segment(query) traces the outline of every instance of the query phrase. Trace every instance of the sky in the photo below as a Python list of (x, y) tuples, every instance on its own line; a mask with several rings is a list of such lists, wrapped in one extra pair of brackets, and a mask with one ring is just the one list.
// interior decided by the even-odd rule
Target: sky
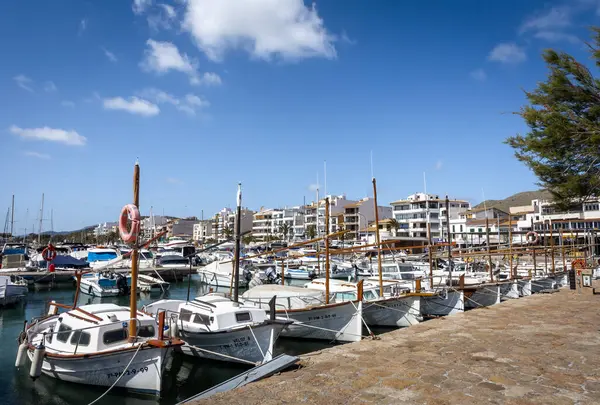
[(513, 150), (502, 142), (508, 137), (528, 131), (521, 118), (514, 114), (526, 101), (523, 90), (532, 90), (548, 73), (540, 55), (546, 47), (565, 51), (590, 64), (584, 41), (589, 39), (589, 27), (600, 22), (600, 0), (543, 1), (422, 0), (417, 2), (340, 0), (145, 0), (125, 1), (33, 0), (6, 2), (0, 15), (0, 149), (4, 175), (0, 191), (0, 214), (5, 215), (15, 194), (15, 234), (38, 225), (42, 192), (45, 197), (43, 230), (72, 230), (106, 221), (116, 221), (122, 206), (132, 201), (132, 174), (136, 159), (141, 167), (140, 212), (181, 216), (211, 216), (221, 208), (235, 206), (237, 182), (243, 182), (243, 205), (253, 209), (299, 205), (315, 198), (315, 190), (357, 199), (372, 195), (371, 175), (377, 178), (379, 204), (384, 205), (424, 189), (424, 172), (428, 192), (478, 202), (537, 188), (534, 175), (514, 158)]

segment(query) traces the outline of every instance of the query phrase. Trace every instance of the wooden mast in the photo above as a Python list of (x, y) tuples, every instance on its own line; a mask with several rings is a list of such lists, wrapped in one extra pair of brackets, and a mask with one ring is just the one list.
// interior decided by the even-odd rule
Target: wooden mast
[(511, 279), (517, 278), (516, 277), (516, 271), (513, 270), (513, 260), (512, 239), (512, 218), (509, 213), (509, 220), (508, 224), (509, 228), (508, 236), (509, 240), (509, 259), (510, 275)]
[(494, 282), (492, 263), (491, 253), (490, 248), (489, 227), (489, 223), (488, 214), (486, 210), (486, 222), (485, 220), (486, 228), (486, 239), (487, 251), (489, 270), (490, 278), (490, 282)]
[[(136, 236), (136, 240), (133, 245), (131, 253), (131, 279), (130, 302), (129, 341), (135, 341), (137, 333), (137, 290), (138, 268), (138, 258), (137, 235)], [(134, 168), (133, 185), (133, 203), (139, 210), (139, 190), (140, 170), (139, 163), (136, 161)]]
[(379, 225), (379, 219), (377, 199), (376, 180), (373, 176), (372, 180), (374, 196), (374, 203), (375, 225), (376, 241), (377, 245), (378, 255), (378, 265), (379, 283), (380, 297), (384, 297), (383, 288), (382, 265), (382, 253), (380, 240)]
[(329, 294), (330, 272), (329, 249), (329, 211), (330, 207), (329, 198), (325, 196), (325, 234), (324, 238), (325, 248), (325, 274), (326, 282), (325, 286), (326, 304), (329, 304)]
[(446, 226), (448, 237), (448, 246), (447, 255), (449, 274), (449, 287), (452, 287), (452, 269), (453, 265), (452, 260), (452, 248), (451, 241), (450, 226), (449, 199), (447, 194), (445, 199), (446, 217)]
[(237, 200), (236, 221), (235, 238), (234, 279), (234, 296), (233, 300), (237, 303), (239, 298), (239, 272), (240, 262), (241, 230), (241, 202), (242, 196), (241, 187), (241, 183), (238, 183)]
[(551, 266), (552, 272), (554, 275), (555, 271), (555, 257), (554, 246), (553, 231), (552, 226), (552, 222), (550, 219), (549, 223), (550, 229), (549, 228), (550, 236), (550, 240), (551, 260)]

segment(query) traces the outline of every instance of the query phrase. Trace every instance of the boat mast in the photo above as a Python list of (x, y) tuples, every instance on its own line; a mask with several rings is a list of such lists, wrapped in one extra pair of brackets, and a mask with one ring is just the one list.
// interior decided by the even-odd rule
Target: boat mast
[(329, 250), (329, 198), (325, 196), (325, 227), (326, 229), (324, 241), (325, 245), (325, 270), (326, 282), (325, 286), (326, 290), (325, 292), (326, 296), (326, 304), (329, 304), (329, 285), (330, 273)]
[(376, 180), (373, 176), (372, 180), (373, 186), (374, 203), (375, 221), (375, 225), (376, 241), (378, 253), (379, 282), (380, 297), (383, 298), (384, 296), (383, 289), (382, 266), (382, 255), (380, 239), (379, 226), (379, 219), (377, 199)]
[(40, 218), (38, 234), (38, 245), (41, 245), (41, 236), (43, 219), (44, 201), (44, 192), (42, 195), (42, 199), (40, 213)]
[(15, 198), (13, 193), (12, 197), (11, 214), (11, 226), (10, 230), (11, 240), (14, 236), (13, 234), (14, 226), (14, 204)]
[[(131, 280), (130, 303), (129, 340), (133, 342), (136, 338), (137, 332), (137, 289), (138, 267), (138, 254), (137, 239), (133, 245), (131, 253)], [(139, 188), (140, 170), (139, 163), (136, 161), (134, 168), (133, 185), (133, 203), (139, 210)]]
[(423, 171), (424, 191), (426, 202), (426, 226), (428, 249), (429, 271), (430, 282), (430, 286), (433, 286), (433, 256), (432, 247), (431, 228), (429, 210), (429, 198), (427, 192), (426, 175)]
[(242, 196), (241, 187), (241, 183), (238, 183), (237, 198), (236, 221), (235, 238), (234, 279), (234, 302), (239, 302), (239, 276), (241, 237), (241, 202)]
[(450, 231), (450, 226), (449, 199), (447, 194), (445, 199), (446, 217), (446, 226), (448, 238), (448, 247), (447, 254), (449, 274), (449, 286), (452, 287), (452, 249)]
[(488, 259), (489, 272), (490, 276), (490, 282), (494, 281), (492, 265), (492, 261), (490, 247), (489, 223), (489, 221), (487, 207), (485, 197), (485, 196), (482, 188), (482, 192), (485, 214), (486, 236), (486, 247)]

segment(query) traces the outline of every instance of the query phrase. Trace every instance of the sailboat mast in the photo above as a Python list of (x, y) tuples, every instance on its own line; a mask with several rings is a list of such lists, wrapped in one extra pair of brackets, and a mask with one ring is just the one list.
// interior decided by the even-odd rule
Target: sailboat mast
[(378, 267), (379, 281), (380, 297), (384, 297), (383, 287), (382, 266), (382, 253), (380, 240), (379, 225), (379, 217), (377, 199), (376, 180), (373, 176), (372, 180), (373, 186), (374, 205), (375, 221), (375, 225), (376, 241), (378, 253)]
[(239, 297), (239, 275), (241, 239), (241, 202), (242, 196), (241, 187), (241, 183), (238, 183), (237, 200), (237, 205), (235, 223), (236, 221), (235, 238), (235, 246), (234, 279), (234, 302), (238, 303)]
[[(137, 239), (133, 245), (131, 256), (131, 281), (130, 304), (129, 341), (134, 341), (137, 334), (137, 289), (138, 267), (138, 254)], [(139, 188), (140, 170), (139, 163), (136, 161), (134, 168), (133, 185), (133, 203), (139, 210)]]
[(41, 244), (41, 240), (42, 226), (43, 220), (44, 202), (44, 192), (42, 195), (42, 199), (40, 213), (40, 218), (38, 234), (38, 244)]
[(14, 205), (15, 197), (13, 193), (12, 197), (11, 220), (11, 227), (10, 231), (11, 239), (14, 235), (13, 236), (14, 225)]
[(426, 175), (424, 171), (423, 175), (424, 187), (424, 192), (426, 200), (426, 227), (428, 246), (429, 273), (430, 281), (430, 285), (433, 286), (433, 257), (432, 244), (431, 229), (429, 209), (429, 197), (427, 193)]
[(325, 244), (325, 271), (326, 283), (325, 287), (326, 291), (325, 290), (325, 295), (326, 304), (329, 304), (329, 286), (330, 272), (329, 249), (329, 207), (329, 198), (325, 196), (325, 227), (326, 229), (324, 242)]

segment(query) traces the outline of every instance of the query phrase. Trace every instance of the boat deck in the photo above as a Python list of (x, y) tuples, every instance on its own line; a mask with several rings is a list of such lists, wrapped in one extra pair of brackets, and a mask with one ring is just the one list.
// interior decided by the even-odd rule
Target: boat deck
[[(205, 400), (195, 401), (194, 404), (269, 404), (292, 403), (321, 404), (473, 404), (491, 403), (500, 404), (600, 404), (600, 334), (597, 329), (600, 316), (600, 295), (593, 295), (589, 287), (581, 295), (566, 288), (555, 294), (539, 294), (427, 322), (381, 335), (381, 340), (368, 340), (327, 349), (301, 357), (303, 366), (298, 370), (284, 373)], [(600, 287), (600, 282), (595, 281), (595, 288)]]
[[(40, 271), (5, 271), (0, 274), (5, 276), (16, 275), (23, 277), (36, 283), (67, 282), (72, 281), (75, 274), (75, 270), (58, 270), (54, 272)], [(156, 268), (156, 270), (165, 281), (179, 281), (186, 277), (189, 273), (189, 268)], [(156, 278), (155, 268), (143, 268), (139, 270), (140, 274), (145, 274)], [(131, 272), (130, 269), (119, 269), (114, 272), (123, 274)], [(196, 273), (197, 267), (192, 267), (192, 274)]]

